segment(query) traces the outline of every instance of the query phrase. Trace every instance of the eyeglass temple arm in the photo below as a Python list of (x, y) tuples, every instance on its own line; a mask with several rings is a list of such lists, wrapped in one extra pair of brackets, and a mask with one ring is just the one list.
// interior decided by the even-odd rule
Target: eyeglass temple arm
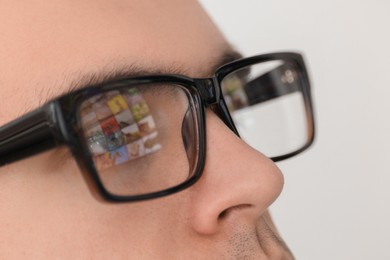
[(297, 78), (299, 74), (296, 70), (285, 64), (269, 71), (254, 79), (253, 79), (245, 84), (244, 88), (250, 105), (260, 103), (298, 91), (299, 91), (299, 85), (298, 81), (302, 79)]
[(11, 122), (4, 126), (0, 127), (0, 167), (24, 158), (43, 152), (56, 146), (58, 142), (56, 140), (53, 129), (55, 129), (54, 125), (55, 119), (53, 121), (55, 109), (53, 104), (49, 103), (48, 105), (33, 111)]

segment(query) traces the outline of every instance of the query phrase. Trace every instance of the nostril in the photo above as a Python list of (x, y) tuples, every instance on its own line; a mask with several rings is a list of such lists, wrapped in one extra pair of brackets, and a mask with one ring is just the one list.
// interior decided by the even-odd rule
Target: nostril
[(226, 216), (228, 213), (227, 214), (228, 209), (227, 209), (223, 211), (218, 215), (218, 220), (223, 220)]
[(226, 209), (221, 212), (218, 216), (218, 220), (222, 220), (227, 218), (228, 216), (234, 212), (243, 210), (249, 208), (253, 207), (252, 206), (251, 204), (242, 204), (240, 205), (234, 206)]

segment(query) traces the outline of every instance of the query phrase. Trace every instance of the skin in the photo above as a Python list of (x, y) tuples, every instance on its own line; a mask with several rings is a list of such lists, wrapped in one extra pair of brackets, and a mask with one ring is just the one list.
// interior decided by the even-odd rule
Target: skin
[[(291, 255), (279, 237), (268, 213), (267, 209), (276, 199), (282, 190), (283, 178), (278, 168), (267, 158), (247, 145), (232, 133), (213, 112), (207, 111), (207, 154), (205, 170), (202, 177), (195, 185), (184, 191), (167, 197), (138, 203), (118, 204), (101, 203), (92, 196), (74, 160), (66, 148), (59, 148), (0, 168), (0, 259), (19, 259), (27, 257), (31, 259), (200, 259), (292, 259)], [(46, 98), (55, 97), (65, 92), (74, 81), (88, 75), (125, 67), (134, 63), (146, 71), (153, 71), (176, 67), (191, 77), (205, 77), (216, 64), (220, 56), (231, 48), (197, 2), (189, 0), (154, 1), (150, 0), (136, 1), (70, 1), (35, 0), (31, 1), (1, 1), (0, 16), (0, 94), (2, 98), (0, 114), (0, 126), (42, 104)]]

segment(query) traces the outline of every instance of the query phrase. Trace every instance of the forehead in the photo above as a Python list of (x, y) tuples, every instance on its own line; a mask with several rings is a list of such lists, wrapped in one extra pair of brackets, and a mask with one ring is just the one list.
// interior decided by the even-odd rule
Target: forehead
[(48, 0), (26, 1), (2, 1), (0, 32), (0, 58), (0, 95), (11, 97), (2, 103), (2, 112), (0, 112), (0, 124), (15, 117), (18, 112), (38, 106), (38, 96), (55, 96), (62, 92), (69, 82), (84, 75), (131, 65), (135, 63), (144, 68), (159, 69), (159, 67), (182, 67), (191, 76), (202, 76), (202, 68), (220, 55), (221, 49), (226, 48), (226, 42), (196, 1), (188, 0), (153, 1), (149, 0), (137, 1), (102, 1), (96, 0), (90, 1), (70, 0), (54, 1)]

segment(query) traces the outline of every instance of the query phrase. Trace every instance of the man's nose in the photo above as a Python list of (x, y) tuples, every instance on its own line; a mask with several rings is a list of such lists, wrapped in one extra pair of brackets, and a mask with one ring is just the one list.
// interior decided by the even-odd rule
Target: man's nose
[(207, 135), (206, 162), (203, 175), (192, 189), (192, 196), (190, 217), (191, 225), (196, 232), (204, 234), (212, 234), (217, 232), (229, 218), (240, 218), (248, 223), (252, 223), (261, 216), (276, 199), (282, 191), (283, 185), (283, 175), (272, 161), (259, 152), (253, 149), (238, 137), (213, 113), (208, 110), (206, 118), (206, 133)]

